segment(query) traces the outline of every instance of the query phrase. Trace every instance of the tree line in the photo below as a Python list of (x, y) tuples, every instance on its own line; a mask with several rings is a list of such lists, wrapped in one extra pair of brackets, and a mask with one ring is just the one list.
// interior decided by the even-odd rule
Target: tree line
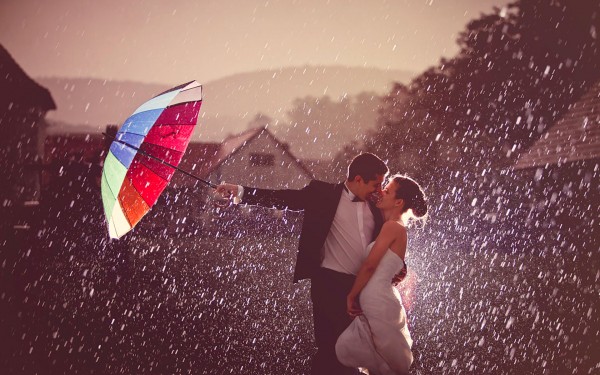
[(600, 31), (600, 3), (595, 0), (518, 0), (471, 21), (460, 34), (457, 41), (460, 49), (456, 56), (441, 61), (420, 74), (408, 84), (394, 83), (392, 89), (382, 97), (370, 92), (334, 100), (326, 96), (296, 99), (287, 114), (287, 122), (275, 124), (266, 116), (259, 114), (249, 126), (271, 123), (275, 134), (289, 142), (293, 151), (311, 158), (334, 159), (334, 165), (347, 165), (348, 160), (361, 150), (374, 152), (388, 159), (391, 169), (405, 172), (419, 178), (428, 178), (433, 171), (464, 170), (493, 170), (509, 167), (518, 155), (532, 145), (548, 128), (564, 115), (570, 105), (600, 79), (598, 39)]
[(474, 168), (478, 170), (502, 168), (514, 163), (516, 155), (530, 146), (554, 123), (564, 114), (570, 104), (589, 89), (600, 77), (598, 39), (600, 28), (600, 2), (593, 0), (570, 1), (518, 0), (470, 22), (458, 38), (459, 52), (454, 58), (444, 59), (418, 76), (408, 85), (397, 84), (383, 99), (376, 130), (367, 140), (366, 149), (389, 156), (392, 169), (404, 170), (419, 177), (428, 171), (451, 168)]

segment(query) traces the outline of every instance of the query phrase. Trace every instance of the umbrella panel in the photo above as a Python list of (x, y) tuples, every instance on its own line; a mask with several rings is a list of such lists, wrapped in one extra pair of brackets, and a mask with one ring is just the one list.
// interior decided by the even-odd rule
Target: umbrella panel
[(195, 105), (200, 105), (202, 96), (202, 86), (196, 83), (196, 86), (190, 87), (183, 90), (171, 101), (169, 105), (173, 106), (178, 104), (183, 103), (189, 102)]
[(140, 106), (134, 113), (134, 115), (144, 112), (148, 111), (159, 110), (161, 111), (170, 104), (173, 99), (180, 93), (176, 88), (174, 88), (151, 99)]
[(183, 156), (183, 152), (171, 149), (153, 144), (145, 143), (141, 145), (140, 150), (152, 156), (162, 160), (168, 163), (173, 165), (177, 165), (181, 160)]
[(129, 179), (125, 179), (119, 193), (119, 201), (127, 219), (132, 228), (139, 222), (139, 220), (151, 209), (149, 207)]
[(151, 170), (166, 181), (170, 181), (175, 171), (174, 169), (154, 159), (148, 157), (142, 154), (139, 154), (139, 161), (147, 168)]
[(116, 201), (116, 197), (113, 194), (108, 183), (106, 173), (103, 173), (101, 180), (101, 188), (102, 200), (105, 213), (107, 220), (109, 220), (114, 206)]
[(116, 158), (112, 152), (109, 152), (105, 161), (104, 166), (103, 173), (106, 178), (109, 189), (110, 194), (112, 194), (113, 200), (116, 199), (118, 191), (120, 190), (120, 187), (127, 173), (126, 167)]
[(119, 131), (119, 133), (132, 133), (137, 134), (143, 136), (147, 134), (154, 124), (164, 109), (160, 108), (134, 114), (127, 119)]
[(127, 173), (127, 177), (132, 183), (135, 188), (139, 193), (149, 207), (151, 207), (156, 201), (161, 193), (167, 185), (168, 181), (164, 179), (142, 164), (138, 158), (133, 160), (133, 161)]
[(155, 126), (166, 125), (191, 125), (196, 124), (198, 118), (199, 110), (201, 106), (201, 102), (195, 102), (193, 103), (184, 103), (170, 106), (166, 108), (156, 120)]
[(111, 232), (111, 237), (113, 233), (117, 236), (112, 238), (117, 238), (123, 235), (128, 232), (132, 228), (124, 213), (120, 204), (115, 204), (112, 211), (108, 224), (109, 224), (109, 232)]
[(126, 169), (130, 165), (132, 161), (136, 154), (135, 150), (125, 145), (121, 144), (117, 142), (113, 142), (113, 143), (110, 147), (110, 152)]
[(192, 133), (194, 129), (194, 125), (164, 125), (160, 126), (156, 126), (151, 129), (145, 139), (145, 143), (153, 144), (180, 151), (184, 151), (186, 148)]

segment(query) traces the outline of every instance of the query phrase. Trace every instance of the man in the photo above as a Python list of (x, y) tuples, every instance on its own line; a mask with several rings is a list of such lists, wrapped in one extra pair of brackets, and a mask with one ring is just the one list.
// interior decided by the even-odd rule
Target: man
[(304, 211), (304, 215), (294, 276), (294, 282), (307, 278), (311, 279), (311, 295), (317, 352), (312, 363), (312, 374), (321, 375), (356, 374), (358, 370), (345, 367), (338, 361), (335, 352), (335, 346), (337, 339), (353, 319), (346, 313), (346, 297), (352, 287), (356, 275), (366, 256), (367, 245), (375, 239), (379, 232), (383, 223), (383, 217), (369, 197), (381, 193), (381, 185), (389, 171), (384, 162), (372, 153), (362, 153), (354, 158), (348, 168), (347, 179), (344, 183), (334, 184), (314, 180), (301, 190), (273, 190), (244, 187), (225, 183), (218, 186), (217, 192), (223, 195), (231, 195), (245, 204)]

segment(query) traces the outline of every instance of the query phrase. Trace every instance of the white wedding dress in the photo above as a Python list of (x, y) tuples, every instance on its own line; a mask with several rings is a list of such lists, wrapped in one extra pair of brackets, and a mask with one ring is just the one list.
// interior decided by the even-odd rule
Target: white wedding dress
[[(356, 317), (338, 339), (336, 346), (336, 353), (340, 362), (349, 367), (357, 367), (369, 369), (369, 375), (388, 375), (407, 374), (413, 359), (411, 350), (412, 340), (406, 324), (407, 317), (399, 293), (391, 283), (392, 277), (404, 267), (404, 261), (389, 248), (371, 278), (360, 294), (360, 306), (364, 315)], [(373, 243), (367, 248), (370, 252)]]

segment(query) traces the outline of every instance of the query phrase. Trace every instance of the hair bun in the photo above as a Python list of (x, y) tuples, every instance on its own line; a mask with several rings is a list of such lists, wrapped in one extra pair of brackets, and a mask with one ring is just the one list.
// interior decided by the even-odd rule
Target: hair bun
[(428, 210), (428, 206), (423, 194), (421, 193), (416, 196), (413, 201), (411, 209), (412, 209), (414, 215), (418, 218), (424, 217), (427, 214)]
[(405, 200), (405, 211), (410, 209), (411, 213), (412, 219), (425, 223), (428, 210), (428, 205), (424, 191), (415, 180), (405, 175), (395, 175), (391, 178), (399, 185), (396, 189), (396, 198), (403, 199)]

